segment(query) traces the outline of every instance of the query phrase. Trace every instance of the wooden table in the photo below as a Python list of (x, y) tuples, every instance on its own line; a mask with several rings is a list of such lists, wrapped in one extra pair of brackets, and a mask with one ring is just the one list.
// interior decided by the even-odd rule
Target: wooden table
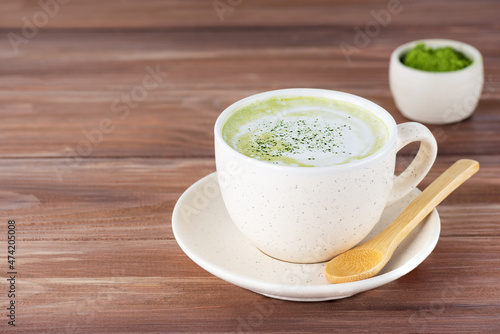
[[(379, 1), (257, 1), (57, 0), (27, 1), (3, 0), (0, 6), (0, 136), (1, 279), (0, 333), (58, 333), (271, 332), (492, 332), (500, 331), (500, 44), (500, 3), (492, 0), (464, 1), (403, 0)], [(174, 238), (171, 226), (172, 210), (178, 198), (192, 183), (215, 170), (212, 127), (218, 114), (229, 104), (254, 93), (286, 87), (314, 87), (344, 91), (366, 97), (386, 108), (398, 122), (408, 121), (396, 110), (388, 85), (388, 59), (393, 49), (406, 41), (431, 37), (456, 39), (473, 44), (484, 54), (485, 84), (475, 116), (459, 124), (429, 127), (438, 139), (439, 153), (436, 163), (420, 187), (424, 187), (455, 160), (466, 157), (480, 160), (481, 171), (438, 207), (443, 227), (436, 249), (419, 267), (392, 283), (342, 300), (316, 303), (287, 302), (264, 297), (228, 283), (202, 270), (181, 251)], [(8, 247), (9, 226), (16, 236), (13, 268), (9, 270)], [(8, 324), (10, 302), (15, 301), (15, 327)], [(397, 168), (403, 166), (414, 147), (403, 152)], [(341, 42), (351, 45), (350, 52), (342, 51)], [(16, 297), (7, 296), (13, 282)], [(357, 36), (371, 28), (368, 39)], [(14, 281), (6, 281), (14, 271)]]

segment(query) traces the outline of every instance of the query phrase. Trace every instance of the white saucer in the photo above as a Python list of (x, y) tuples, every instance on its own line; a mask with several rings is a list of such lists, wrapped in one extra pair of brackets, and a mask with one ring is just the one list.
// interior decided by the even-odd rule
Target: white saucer
[[(437, 210), (433, 211), (407, 238), (398, 248), (389, 262), (378, 276), (361, 281), (339, 284), (330, 284), (323, 275), (324, 263), (314, 264), (297, 264), (285, 262), (269, 257), (247, 242), (232, 222), (221, 199), (216, 173), (212, 173), (189, 187), (179, 199), (173, 211), (172, 226), (174, 235), (182, 250), (198, 265), (219, 278), (254, 292), (278, 299), (298, 301), (320, 301), (344, 298), (388, 283), (408, 273), (423, 261), (432, 251), (437, 243), (440, 232), (440, 221)], [(394, 220), (397, 216), (421, 191), (414, 190), (409, 196), (385, 209), (380, 221), (366, 238), (368, 240), (378, 233)]]

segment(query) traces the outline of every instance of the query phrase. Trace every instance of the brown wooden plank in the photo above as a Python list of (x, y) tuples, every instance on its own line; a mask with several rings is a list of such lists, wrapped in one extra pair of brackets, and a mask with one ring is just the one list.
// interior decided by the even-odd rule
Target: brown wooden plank
[[(232, 26), (335, 25), (365, 24), (374, 18), (370, 11), (378, 12), (385, 10), (392, 9), (391, 23), (396, 24), (442, 24), (451, 25), (474, 24), (478, 22), (496, 22), (498, 17), (493, 9), (498, 4), (493, 0), (484, 0), (472, 2), (461, 0), (452, 2), (450, 6), (436, 6), (432, 0), (424, 0), (416, 2), (399, 1), (401, 2), (359, 0), (355, 2), (342, 0), (338, 1), (317, 0), (304, 2), (282, 0), (270, 2), (262, 0), (248, 1), (232, 1), (222, 0), (218, 2), (219, 14), (213, 1), (193, 0), (188, 1), (174, 0), (161, 1), (151, 0), (109, 0), (104, 3), (96, 0), (84, 1), (57, 0), (60, 5), (41, 6), (38, 1), (23, 1), (7, 0), (2, 2), (0, 16), (1, 27), (5, 29), (19, 29), (26, 23), (22, 18), (32, 23), (39, 22), (37, 26), (44, 29), (135, 28), (217, 27), (226, 25)], [(449, 15), (463, 12), (469, 15)], [(47, 0), (41, 3), (54, 3)]]

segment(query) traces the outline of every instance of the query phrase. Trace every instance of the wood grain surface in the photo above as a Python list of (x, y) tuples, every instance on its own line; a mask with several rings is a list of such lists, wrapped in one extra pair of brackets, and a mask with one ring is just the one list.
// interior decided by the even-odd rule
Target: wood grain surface
[[(2, 0), (0, 7), (0, 225), (1, 258), (0, 333), (118, 333), (235, 332), (470, 333), (496, 333), (500, 331), (500, 51), (500, 2), (492, 0), (286, 1), (74, 0)], [(182, 253), (174, 238), (171, 226), (172, 210), (179, 196), (194, 182), (215, 170), (212, 127), (219, 113), (228, 105), (251, 94), (277, 88), (310, 87), (340, 90), (366, 97), (388, 110), (399, 123), (407, 121), (396, 108), (388, 86), (389, 55), (400, 44), (420, 38), (451, 38), (475, 45), (484, 56), (485, 85), (474, 116), (458, 124), (429, 127), (438, 140), (439, 152), (435, 165), (419, 187), (423, 188), (460, 157), (478, 160), (482, 170), (438, 206), (443, 230), (435, 250), (419, 267), (392, 283), (342, 300), (317, 303), (286, 302), (265, 297), (227, 283), (203, 270)], [(365, 29), (381, 12), (397, 8), (367, 42), (347, 57), (340, 48), (341, 43), (356, 44), (357, 29)], [(8, 297), (8, 220), (16, 220), (15, 298)], [(416, 148), (410, 145), (398, 156), (398, 171), (405, 167)], [(8, 324), (9, 302), (16, 299), (15, 327)]]

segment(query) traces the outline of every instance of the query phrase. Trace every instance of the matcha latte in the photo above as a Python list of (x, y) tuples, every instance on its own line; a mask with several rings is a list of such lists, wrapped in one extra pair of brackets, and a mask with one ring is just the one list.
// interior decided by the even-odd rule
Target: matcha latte
[(384, 123), (369, 111), (352, 103), (317, 97), (274, 97), (253, 102), (236, 110), (226, 121), (222, 131), (223, 140), (236, 150), (247, 156), (275, 164), (308, 167), (319, 167), (343, 164), (365, 158), (373, 154), (386, 144), (389, 137), (389, 133)]

